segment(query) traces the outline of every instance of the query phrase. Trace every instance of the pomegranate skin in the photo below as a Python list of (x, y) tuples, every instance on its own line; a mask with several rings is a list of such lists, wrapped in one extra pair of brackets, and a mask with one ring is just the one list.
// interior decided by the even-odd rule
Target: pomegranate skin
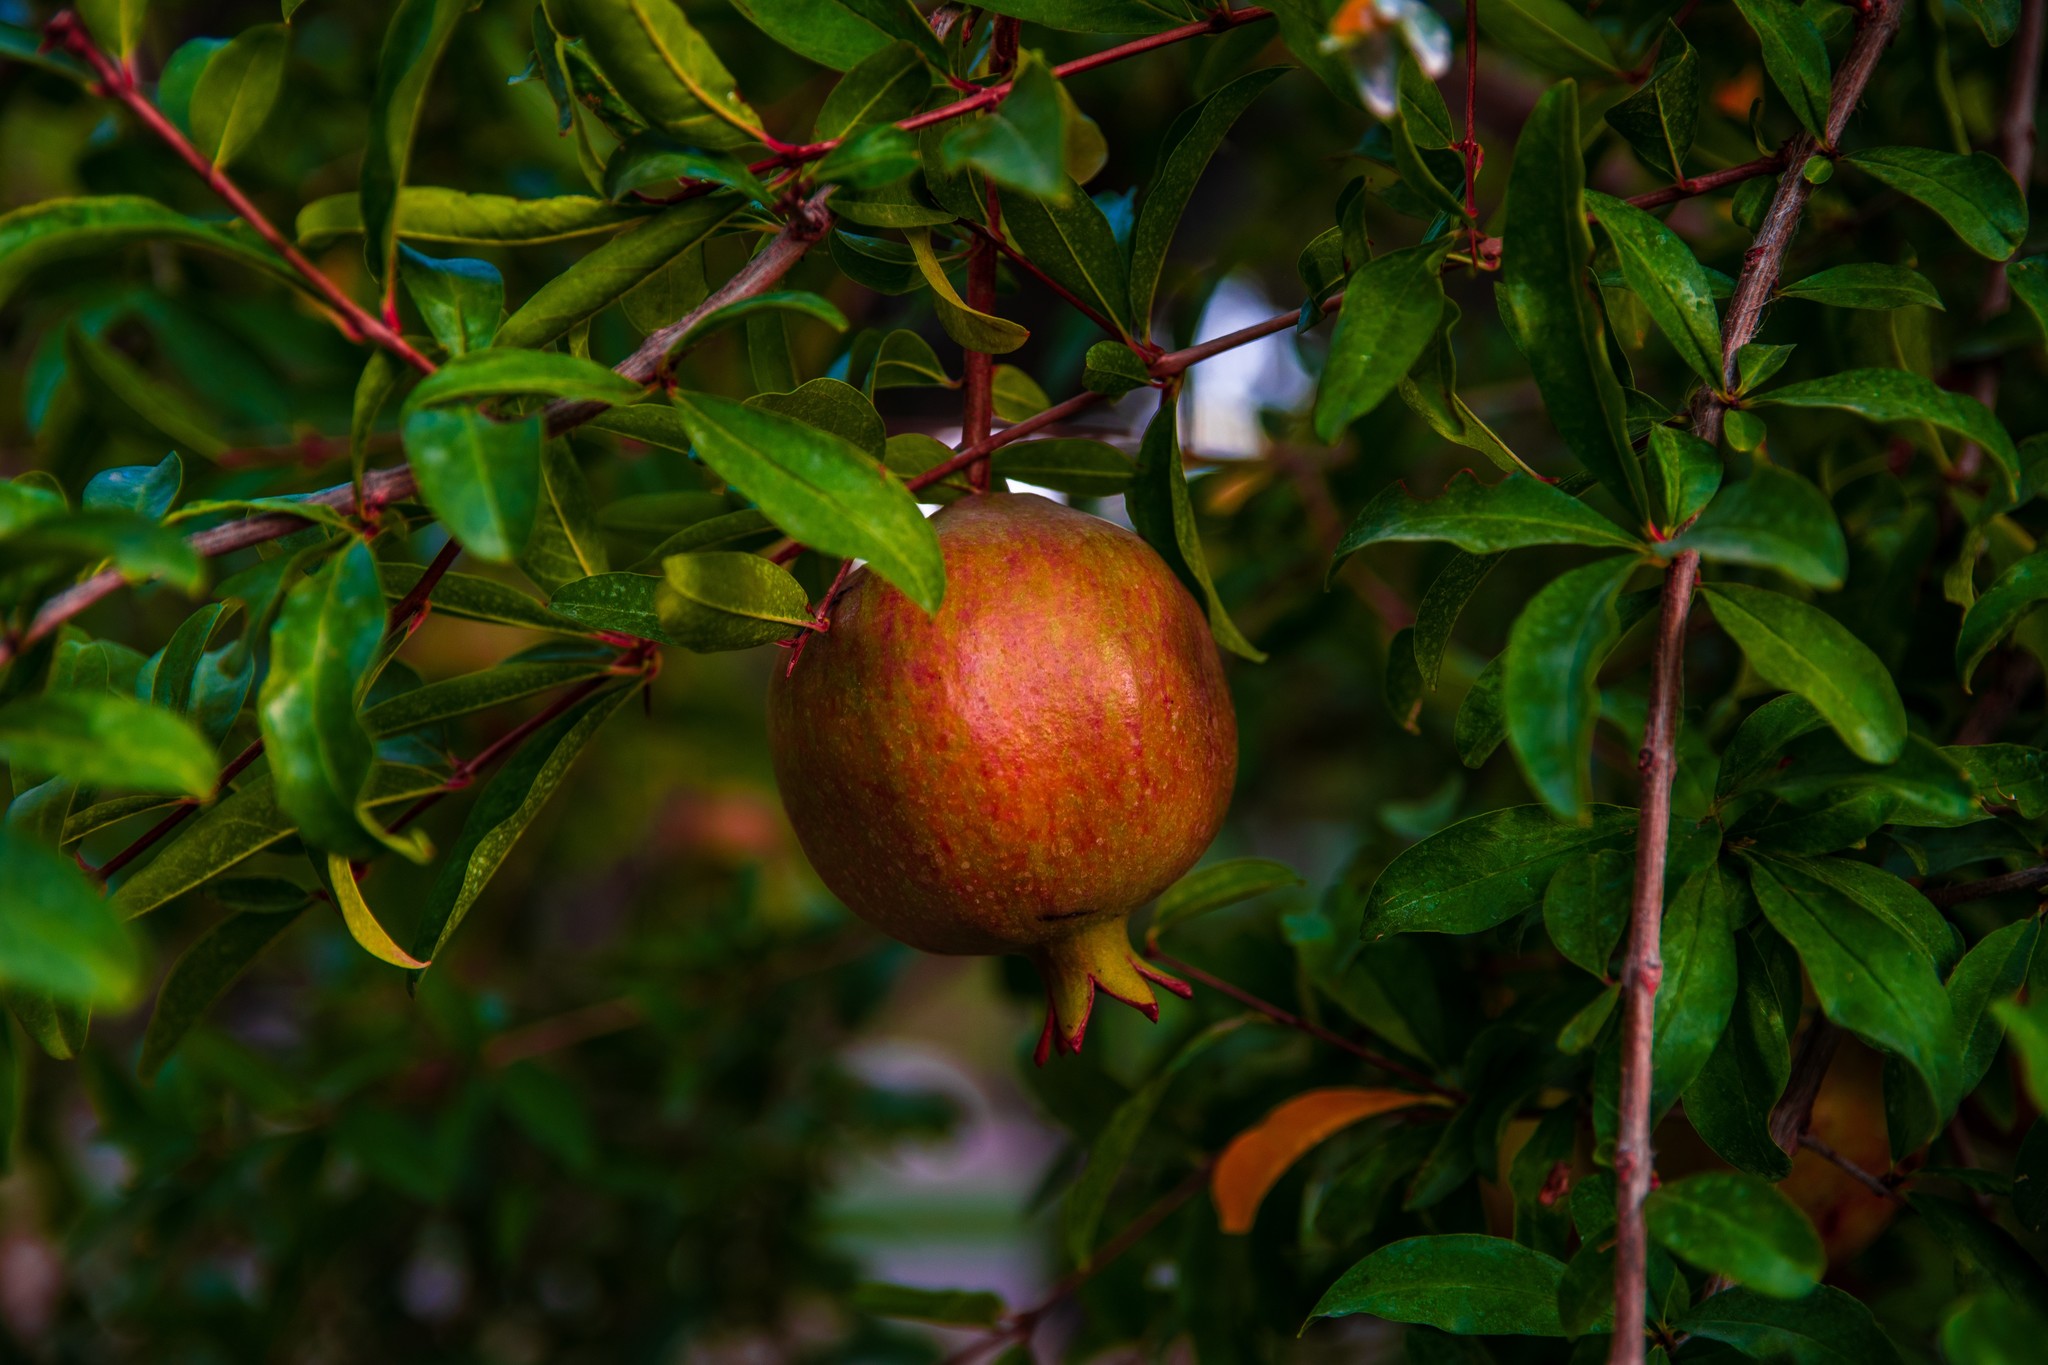
[(932, 617), (866, 568), (853, 573), (824, 633), (810, 636), (793, 669), (778, 669), (769, 689), (769, 731), (776, 775), (793, 828), (821, 879), (850, 909), (888, 934), (925, 951), (950, 954), (1028, 953), (1041, 966), (1051, 998), (1048, 1039), (1078, 1049), (1097, 987), (1157, 1016), (1148, 981), (1186, 992), (1132, 955), (1123, 919), (1180, 877), (1202, 854), (1224, 818), (1236, 769), (1236, 723), (1218, 652), (1201, 611), (1164, 561), (1131, 531), (1034, 495), (993, 494), (956, 501), (932, 519), (947, 566), (946, 599)]

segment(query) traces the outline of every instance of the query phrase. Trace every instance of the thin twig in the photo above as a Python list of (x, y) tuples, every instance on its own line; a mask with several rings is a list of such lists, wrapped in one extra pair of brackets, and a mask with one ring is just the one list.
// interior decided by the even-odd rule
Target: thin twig
[(1792, 1061), (1785, 1090), (1774, 1106), (1768, 1120), (1768, 1132), (1774, 1143), (1789, 1155), (1797, 1148), (1799, 1138), (1807, 1131), (1816, 1098), (1834, 1057), (1842, 1036), (1840, 1028), (1823, 1015), (1817, 1015), (1802, 1036)]
[(1461, 1101), (1465, 1098), (1464, 1092), (1288, 1011), (1233, 984), (1160, 950), (1149, 942), (1144, 950), (1146, 956), (1163, 964), (1168, 968), (1212, 989), (1286, 1027), (1295, 1029), (1357, 1057), (1371, 1065), (1438, 1095)]
[(1081, 313), (1112, 338), (1122, 339), (1123, 334), (1120, 328), (1018, 251), (1002, 236), (977, 223), (962, 219), (958, 224), (977, 239), (1001, 254), (1043, 286)]
[[(974, 237), (967, 259), (967, 306), (978, 313), (993, 314), (996, 305), (997, 255), (1001, 246), (1001, 202), (998, 188), (992, 179), (987, 183), (983, 205), (988, 227)], [(993, 392), (994, 356), (985, 350), (965, 348), (963, 366), (962, 449), (985, 442), (993, 429), (994, 415)], [(1014, 68), (1017, 56), (1019, 20), (999, 15), (994, 20), (989, 59), (990, 74), (1004, 75)], [(968, 483), (976, 493), (988, 492), (991, 481), (989, 463), (985, 458), (967, 467)]]
[(1797, 1139), (1798, 1145), (1811, 1151), (1837, 1167), (1866, 1188), (1880, 1197), (1904, 1202), (1898, 1190), (1839, 1152), (1824, 1140), (1809, 1132), (1803, 1132)]
[(2038, 865), (1971, 882), (1922, 890), (1924, 897), (1938, 908), (1948, 908), (1997, 895), (2036, 888), (2048, 883), (2048, 865)]
[(436, 366), (407, 342), (399, 332), (358, 304), (307, 259), (216, 164), (200, 153), (187, 137), (159, 111), (138, 86), (132, 71), (110, 59), (96, 44), (78, 15), (69, 10), (59, 13), (45, 27), (45, 42), (83, 59), (99, 78), (95, 93), (121, 102), (154, 134), (167, 145), (241, 218), (298, 273), (337, 315), (343, 331), (354, 340), (364, 340), (385, 349), (423, 373), (432, 373)]
[[(1639, 1327), (1647, 1287), (1647, 1241), (1643, 1210), (1653, 1176), (1651, 1113), (1655, 998), (1663, 977), (1660, 944), (1679, 705), (1682, 698), (1685, 630), (1698, 576), (1698, 556), (1688, 551), (1675, 557), (1666, 572), (1640, 765), (1643, 774), (1628, 951), (1622, 979), (1622, 1040), (1615, 1167), (1617, 1179), (1615, 1297), (1617, 1329), (1610, 1348), (1609, 1365), (1643, 1365), (1646, 1337)], [(1738, 352), (1754, 338), (1812, 188), (1802, 172), (1806, 159), (1822, 146), (1836, 146), (1898, 24), (1901, 0), (1872, 0), (1835, 76), (1823, 141), (1803, 133), (1785, 146), (1777, 190), (1740, 272), (1723, 325), (1723, 389), (1734, 389)], [(1703, 388), (1692, 413), (1694, 434), (1718, 445), (1727, 404), (1720, 394)]]
[(1629, 197), (1627, 202), (1642, 209), (1659, 207), (1716, 191), (1747, 180), (1780, 172), (1785, 166), (1785, 150), (1776, 153), (1698, 176), (1684, 178), (1670, 186)]

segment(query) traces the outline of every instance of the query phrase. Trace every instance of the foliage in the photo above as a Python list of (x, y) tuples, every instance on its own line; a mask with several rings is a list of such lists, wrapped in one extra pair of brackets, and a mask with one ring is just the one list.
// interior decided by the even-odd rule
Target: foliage
[[(2048, 798), (2042, 489), (2048, 262), (2027, 252), (2042, 0), (1941, 6), (1478, 0), (1475, 29), (1416, 0), (1206, 10), (1181, 0), (998, 0), (982, 10), (890, 0), (394, 0), (373, 4), (81, 0), (77, 15), (0, 5), (0, 424), (0, 755), (10, 782), (0, 850), (0, 1341), (33, 1360), (901, 1358), (1021, 1348), (1061, 1314), (1069, 1355), (1187, 1343), (1203, 1363), (1378, 1341), (1362, 1318), (1399, 1323), (1412, 1361), (2022, 1359), (2048, 1329), (2048, 1035), (2037, 950)], [(1045, 1251), (1047, 1299), (935, 1274), (883, 1284), (844, 1211), (849, 1168), (967, 1121), (938, 1093), (861, 1063), (940, 977), (824, 898), (769, 804), (758, 689), (831, 619), (832, 586), (853, 561), (939, 611), (946, 571), (922, 506), (975, 494), (987, 478), (1048, 490), (1135, 527), (1200, 602), (1231, 665), (1243, 736), (1237, 811), (1212, 860), (1160, 899), (1145, 950), (1203, 987), (1157, 1026), (1104, 1017), (1083, 1056), (1019, 1073), (1062, 1150), (999, 1235)], [(934, 1046), (1011, 1082), (1036, 984), (986, 963), (951, 974)], [(1215, 447), (1213, 360), (1260, 343), (1246, 448)], [(1270, 319), (1215, 322), (1243, 294), (1272, 299)]]

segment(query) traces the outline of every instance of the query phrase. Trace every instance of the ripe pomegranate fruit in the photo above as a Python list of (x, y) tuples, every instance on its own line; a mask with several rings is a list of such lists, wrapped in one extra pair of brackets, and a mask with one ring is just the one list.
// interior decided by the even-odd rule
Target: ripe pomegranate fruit
[(948, 576), (943, 607), (931, 616), (865, 568), (851, 575), (824, 633), (811, 636), (791, 669), (778, 669), (770, 688), (769, 727), (776, 776), (795, 832), (823, 882), (852, 910), (883, 931), (923, 951), (946, 954), (1024, 953), (1037, 964), (1046, 982), (1050, 1009), (1037, 1052), (1080, 1050), (1097, 990), (1158, 1018), (1153, 984), (1187, 996), (1187, 986), (1146, 966), (1132, 951), (1125, 920), (1193, 865), (1221, 825), (1236, 771), (1236, 724), (1219, 657), (1203, 615), (1171, 570), (1141, 538), (1118, 526), (1035, 495), (992, 494), (959, 500), (933, 517)]

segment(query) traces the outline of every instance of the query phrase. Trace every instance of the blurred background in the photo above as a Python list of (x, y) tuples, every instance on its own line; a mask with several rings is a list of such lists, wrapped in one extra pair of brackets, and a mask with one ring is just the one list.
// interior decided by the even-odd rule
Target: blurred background
[[(1023, 962), (926, 958), (889, 942), (838, 908), (812, 877), (785, 823), (766, 762), (761, 699), (779, 650), (702, 657), (671, 650), (646, 705), (621, 709), (532, 827), (415, 997), (323, 912), (303, 916), (148, 1085), (133, 1065), (146, 1013), (97, 1020), (85, 1055), (57, 1063), (17, 1036), (25, 1122), (0, 1190), (0, 1360), (211, 1362), (933, 1361), (964, 1339), (859, 1314), (848, 1297), (861, 1280), (998, 1291), (1013, 1308), (1033, 1304), (1063, 1272), (1051, 1208), (1110, 1112), (1202, 1025), (1240, 1012), (1213, 992), (1166, 1002), (1156, 1028), (1126, 1009), (1100, 1013), (1082, 1056), (1031, 1068), (1043, 994)], [(1308, 883), (1192, 925), (1175, 952), (1252, 991), (1316, 1013), (1301, 954), (1354, 935), (1355, 898), (1394, 850), (1466, 812), (1527, 799), (1508, 756), (1465, 770), (1449, 739), (1458, 701), (1523, 599), (1514, 574), (1495, 575), (1468, 609), (1441, 688), (1396, 716), (1385, 699), (1386, 646), (1449, 551), (1402, 546), (1323, 584), (1330, 549), (1359, 505), (1397, 476), (1426, 492), (1475, 460), (1390, 402), (1334, 450), (1314, 443), (1301, 418), (1322, 340), (1285, 334), (1196, 370), (1184, 401), (1197, 504), (1224, 597), (1270, 663), (1228, 662), (1243, 736), (1236, 804), (1212, 857), (1257, 853), (1289, 862)], [(360, 354), (282, 293), (203, 256), (142, 250), (32, 277), (0, 316), (0, 474), (49, 469), (74, 491), (95, 469), (160, 460), (164, 442), (96, 402), (65, 363), (66, 328), (96, 334), (220, 421), (232, 446), (262, 453), (213, 483), (220, 496), (310, 489), (347, 477), (333, 450), (293, 444), (345, 430)], [(1383, 1131), (1367, 1124), (1281, 1185), (1254, 1237), (1224, 1238), (1199, 1198), (1059, 1312), (1039, 1342), (1046, 1358), (1157, 1351), (1192, 1334), (1204, 1359), (1376, 1359), (1392, 1338), (1369, 1321), (1294, 1331), (1317, 1293), (1350, 1261), (1388, 1186), (1345, 1219), (1310, 1198)], [(1355, 175), (1384, 180), (1362, 116), (1298, 73), (1256, 103), (1208, 172), (1171, 255), (1158, 339), (1184, 345), (1300, 305), (1296, 259)], [(483, 0), (436, 78), (411, 181), (531, 197), (588, 190), (529, 60), (531, 0)], [(309, 0), (294, 14), (285, 101), (236, 174), (282, 222), (318, 196), (354, 189), (375, 48), (391, 5)], [(144, 193), (201, 215), (217, 211), (182, 166), (69, 83), (0, 62), (0, 210), (76, 193)], [(1357, 1071), (1299, 1034), (1255, 1027), (1210, 1054), (1200, 1084), (1170, 1092), (1103, 1227), (1119, 1226), (1276, 1100)], [(1070, 93), (1109, 135), (1110, 163), (1089, 188), (1111, 202), (1143, 182), (1175, 113), (1238, 72), (1286, 58), (1267, 25), (1074, 78)], [(1936, 68), (1940, 5), (1913, 9), (1878, 117), (1907, 141), (1985, 137), (2000, 67), (1983, 53)], [(1549, 472), (1565, 466), (1522, 370), (1494, 314), (1488, 281), (1452, 275), (1462, 396), (1524, 459)], [(803, 134), (833, 76), (773, 46), (728, 5), (686, 4), (773, 129)], [(1695, 170), (1755, 157), (1747, 118), (1763, 87), (1749, 36), (1720, 8), (1692, 34), (1710, 79)], [(1944, 363), (1960, 334), (1928, 308), (1868, 316), (1811, 309), (1786, 324), (1814, 356)], [(1917, 209), (1860, 219), (1823, 189), (1814, 232), (1921, 268), (1961, 306), (1979, 273)], [(1001, 310), (1035, 329), (1019, 363), (1056, 399), (1076, 390), (1089, 326), (1028, 287), (1005, 292)], [(1888, 458), (1882, 434), (1820, 455), (1854, 533), (1915, 534), (1902, 494), (1866, 477)], [(1544, 80), (1483, 55), (1481, 204), (1497, 208), (1515, 132)], [(478, 669), (533, 642), (518, 631), (433, 616), (402, 656), (426, 680)], [(958, 354), (917, 301), (861, 291), (816, 251), (791, 282), (829, 295), (860, 326), (918, 327), (957, 373)], [(278, 18), (257, 0), (158, 0), (149, 9), (146, 76), (182, 42)], [(577, 437), (599, 503), (693, 478), (683, 457)], [(1480, 1021), (1430, 1013), (1436, 979), (1470, 968), (1454, 944), (1404, 948), (1417, 1030), (1449, 1057)], [(154, 650), (187, 607), (146, 590), (116, 598), (81, 624)], [(1733, 273), (1746, 241), (1723, 194), (1672, 215), (1707, 263)], [(1915, 610), (1867, 574), (1841, 601), (1903, 655)], [(516, 302), (588, 248), (569, 243), (490, 253)], [(883, 395), (892, 430), (958, 431), (957, 394), (925, 389)], [(1597, 118), (1586, 114), (1594, 184), (1621, 194), (1653, 187)], [(1618, 325), (1644, 344), (1637, 385), (1678, 401), (1683, 369), (1611, 293)], [(220, 914), (191, 896), (142, 925), (165, 964)], [(692, 386), (746, 392), (736, 338), (692, 358)], [(791, 332), (804, 377), (833, 373), (846, 341), (808, 323)], [(426, 875), (399, 863), (377, 875), (376, 900), (403, 927)], [(524, 714), (518, 706), (459, 723), (432, 742), (471, 754)], [(1476, 1186), (1409, 1222), (1438, 1231), (1487, 1223)], [(1144, 393), (1074, 429), (1133, 446)], [(592, 354), (615, 361), (640, 335), (620, 308), (592, 328)], [(1607, 796), (1633, 789), (1628, 748), (1609, 736), (1598, 781)], [(1373, 205), (1375, 241), (1405, 245), (1423, 226)], [(1054, 61), (1108, 41), (1026, 30)], [(360, 283), (358, 243), (326, 246), (322, 268)], [(1726, 642), (1703, 637), (1699, 672), (1733, 684)], [(52, 7), (0, 0), (0, 21), (36, 27)], [(1514, 964), (1494, 956), (1488, 999), (1513, 998)], [(2016, 373), (2011, 407), (2039, 406), (2039, 374)], [(462, 814), (450, 801), (428, 824), (445, 846)], [(1624, 729), (1641, 702), (1624, 688), (1608, 700)], [(1603, 15), (1619, 29), (1655, 13), (1642, 3)], [(86, 843), (95, 859), (126, 841), (118, 827)], [(1766, 106), (1767, 141), (1791, 125)]]

